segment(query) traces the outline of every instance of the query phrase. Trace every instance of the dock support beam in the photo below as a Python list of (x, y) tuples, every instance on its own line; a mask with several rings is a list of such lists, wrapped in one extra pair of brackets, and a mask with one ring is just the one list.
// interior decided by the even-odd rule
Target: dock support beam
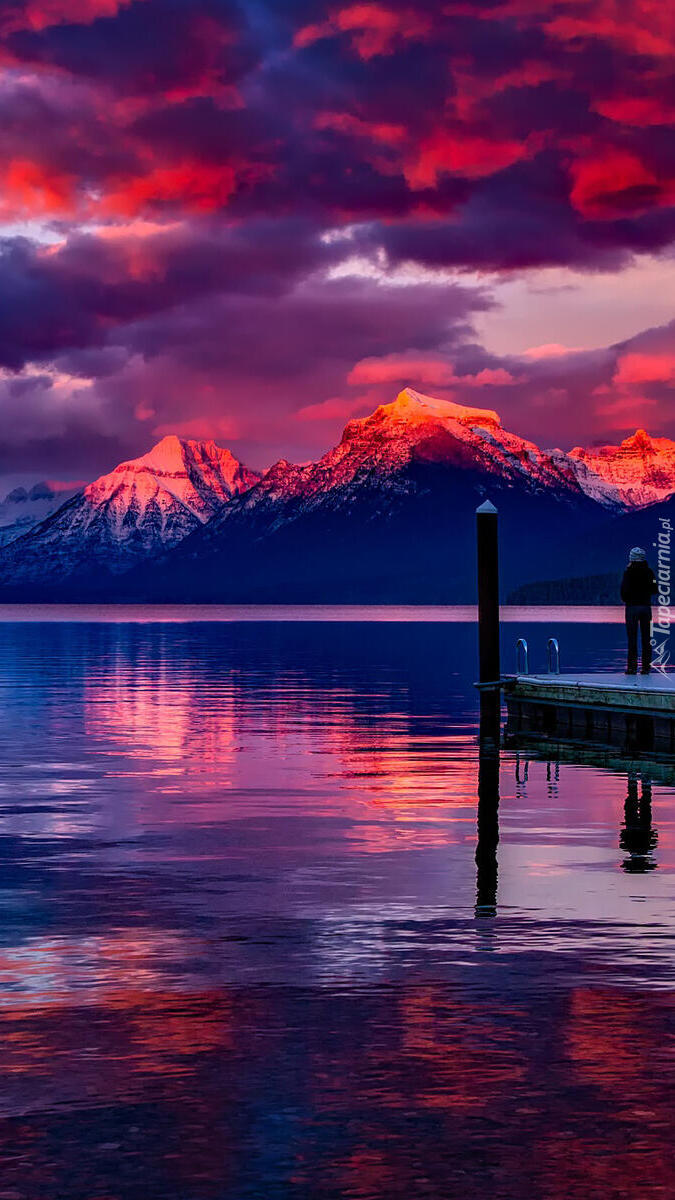
[(499, 588), (498, 510), (487, 500), (476, 511), (477, 537), (478, 616), (479, 656), (479, 681), (481, 685), (481, 734), (499, 736), (500, 690), (500, 613)]

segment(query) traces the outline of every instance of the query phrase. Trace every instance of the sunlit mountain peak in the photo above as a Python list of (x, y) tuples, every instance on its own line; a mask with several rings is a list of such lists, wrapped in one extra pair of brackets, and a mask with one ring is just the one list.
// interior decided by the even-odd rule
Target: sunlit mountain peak
[(468, 427), (501, 427), (500, 417), (495, 411), (467, 406), (443, 399), (434, 398), (419, 392), (411, 387), (407, 387), (401, 391), (393, 402), (382, 407), (384, 412), (400, 418), (416, 421), (428, 419), (457, 422)]

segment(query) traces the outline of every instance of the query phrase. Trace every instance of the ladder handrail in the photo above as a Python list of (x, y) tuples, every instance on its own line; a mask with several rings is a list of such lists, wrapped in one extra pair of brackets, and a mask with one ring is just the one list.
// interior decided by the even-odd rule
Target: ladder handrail
[[(560, 649), (558, 639), (554, 637), (550, 637), (547, 644), (548, 656), (548, 672), (559, 675), (560, 673)], [(555, 656), (555, 670), (553, 665)]]
[(521, 637), (516, 641), (516, 673), (521, 674), (520, 668), (521, 658), (522, 657), (524, 668), (524, 674), (529, 675), (529, 650), (527, 640)]

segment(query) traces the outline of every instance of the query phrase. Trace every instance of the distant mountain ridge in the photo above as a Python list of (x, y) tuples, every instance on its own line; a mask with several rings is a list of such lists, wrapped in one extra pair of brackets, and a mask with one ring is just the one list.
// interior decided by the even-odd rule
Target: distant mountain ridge
[(641, 428), (618, 446), (607, 445), (592, 449), (574, 448), (567, 457), (572, 463), (580, 485), (586, 493), (602, 503), (630, 508), (640, 508), (665, 500), (675, 492), (675, 442), (665, 438), (652, 438)]
[(458, 602), (473, 597), (473, 512), (488, 495), (498, 505), (502, 519), (503, 576), (507, 590), (538, 580), (614, 570), (599, 560), (627, 536), (630, 516), (643, 512), (648, 527), (651, 507), (675, 494), (675, 443), (639, 432), (616, 447), (548, 451), (505, 429), (494, 410), (462, 406), (405, 388), (392, 403), (347, 424), (339, 443), (316, 461), (299, 467), (282, 459), (260, 477), (212, 442), (191, 442), (168, 436), (141, 458), (124, 463), (89, 486), (36, 528), (0, 551), (0, 590), (17, 598), (96, 598), (185, 601)]
[(7, 544), (23, 534), (49, 516), (81, 488), (82, 484), (42, 481), (29, 488), (17, 487), (10, 491), (0, 503), (0, 546)]

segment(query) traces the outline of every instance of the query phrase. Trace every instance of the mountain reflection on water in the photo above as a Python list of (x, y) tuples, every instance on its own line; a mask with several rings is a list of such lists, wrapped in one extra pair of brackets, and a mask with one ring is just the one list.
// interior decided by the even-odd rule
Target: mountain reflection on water
[[(0, 796), (3, 920), (0, 953), (0, 1197), (69, 1200), (463, 1197), (662, 1197), (673, 1192), (672, 1080), (675, 775), (665, 766), (516, 746), (478, 767), (474, 680), (475, 630), (469, 623), (109, 624), (97, 623), (0, 623)], [(523, 628), (536, 655), (549, 632), (559, 633), (567, 667), (619, 663), (621, 627)], [(477, 845), (479, 783), (483, 804)], [(489, 799), (499, 792), (499, 819)]]

